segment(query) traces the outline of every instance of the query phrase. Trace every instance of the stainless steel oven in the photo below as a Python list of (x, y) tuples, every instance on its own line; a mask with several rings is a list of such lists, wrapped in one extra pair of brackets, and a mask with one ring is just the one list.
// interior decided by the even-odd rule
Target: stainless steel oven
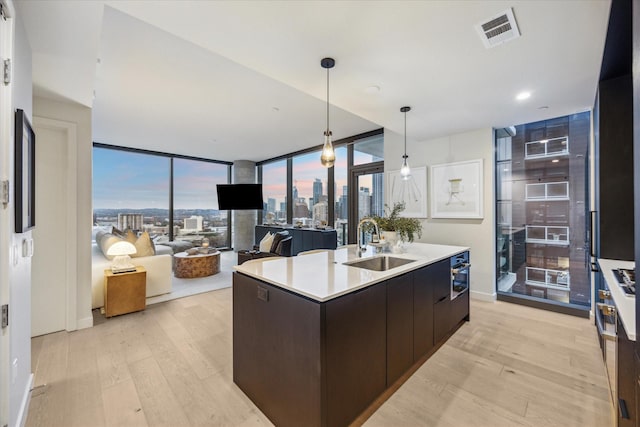
[(469, 254), (468, 250), (451, 258), (451, 300), (453, 300), (463, 293), (468, 291), (469, 287), (470, 271)]

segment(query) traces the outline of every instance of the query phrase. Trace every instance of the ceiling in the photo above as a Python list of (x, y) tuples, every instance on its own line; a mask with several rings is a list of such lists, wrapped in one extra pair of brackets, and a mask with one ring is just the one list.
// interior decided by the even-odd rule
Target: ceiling
[[(229, 161), (245, 159), (258, 161), (321, 144), (326, 123), (326, 71), (319, 65), (322, 57), (334, 57), (337, 65), (330, 72), (330, 126), (335, 140), (382, 127), (404, 134), (404, 115), (398, 110), (406, 104), (413, 108), (407, 115), (407, 138), (415, 142), (480, 128), (509, 126), (584, 111), (593, 105), (606, 33), (610, 1), (263, 1), (60, 1), (22, 0), (13, 2), (24, 23), (33, 54), (34, 95), (79, 103), (93, 108), (93, 139), (97, 142)], [(486, 50), (474, 26), (512, 7), (522, 37)], [(531, 98), (518, 102), (515, 95), (522, 91), (531, 91)]]

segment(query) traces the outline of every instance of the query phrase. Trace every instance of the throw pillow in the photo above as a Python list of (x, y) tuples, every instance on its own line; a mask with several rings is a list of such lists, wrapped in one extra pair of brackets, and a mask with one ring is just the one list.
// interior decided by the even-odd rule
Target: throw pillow
[(289, 236), (289, 235), (288, 231), (284, 230), (285, 231), (278, 232), (274, 234), (274, 236), (272, 244), (270, 249), (269, 252), (275, 253), (280, 242), (280, 241)]
[(275, 235), (270, 232), (268, 232), (259, 243), (259, 251), (262, 252), (269, 252), (271, 248), (274, 236)]
[(149, 234), (145, 230), (137, 239), (134, 244), (137, 250), (136, 254), (131, 255), (132, 258), (135, 257), (153, 256), (155, 253)]
[(113, 235), (121, 238), (125, 238), (126, 236), (125, 232), (120, 230), (114, 226), (113, 226), (111, 230), (111, 234), (113, 234)]
[(96, 241), (103, 254), (107, 259), (112, 260), (115, 256), (108, 256), (107, 253), (110, 247), (114, 244), (122, 240), (121, 238), (114, 235), (110, 233), (101, 233), (99, 232), (96, 236)]
[(127, 229), (125, 234), (124, 235), (124, 240), (125, 240), (135, 245), (136, 242), (138, 238), (134, 232), (130, 229)]

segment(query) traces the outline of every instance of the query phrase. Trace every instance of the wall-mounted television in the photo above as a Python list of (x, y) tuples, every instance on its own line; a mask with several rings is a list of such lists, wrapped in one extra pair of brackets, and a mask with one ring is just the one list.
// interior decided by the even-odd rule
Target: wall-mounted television
[(261, 210), (264, 208), (262, 192), (262, 184), (217, 184), (217, 193), (219, 210)]

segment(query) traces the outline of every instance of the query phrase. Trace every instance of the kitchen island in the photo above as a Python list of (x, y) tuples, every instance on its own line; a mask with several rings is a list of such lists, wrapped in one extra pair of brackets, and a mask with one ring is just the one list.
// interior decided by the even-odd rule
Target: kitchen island
[[(469, 250), (463, 247), (413, 243), (403, 254), (376, 254), (371, 249), (358, 258), (355, 246), (294, 257), (258, 259), (235, 267), (233, 286), (233, 380), (275, 425), (282, 426), (347, 426), (378, 398), (400, 381), (407, 372), (424, 362), (469, 316), (469, 292), (463, 292), (451, 300), (451, 257)], [(370, 258), (369, 264), (384, 256), (393, 256), (396, 266), (378, 271), (353, 266), (360, 260)]]

